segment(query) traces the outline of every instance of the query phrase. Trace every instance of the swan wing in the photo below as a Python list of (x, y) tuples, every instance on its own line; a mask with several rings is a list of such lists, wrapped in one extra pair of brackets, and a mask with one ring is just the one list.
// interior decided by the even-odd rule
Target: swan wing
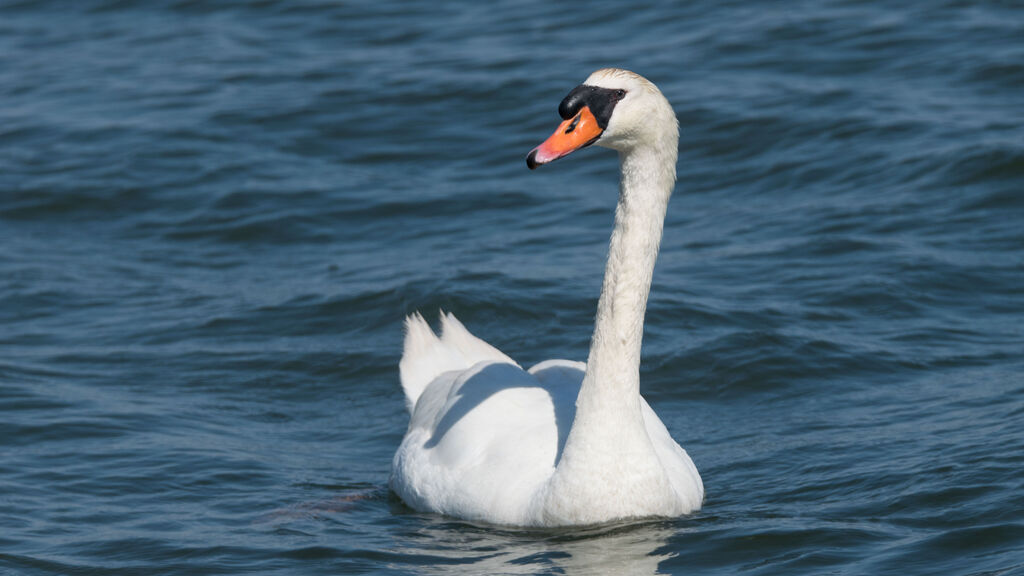
[(646, 430), (655, 450), (657, 456), (676, 494), (685, 507), (691, 511), (699, 509), (703, 501), (704, 491), (702, 481), (695, 465), (685, 450), (674, 440), (661, 420), (641, 395), (641, 408)]
[(553, 396), (533, 375), (508, 362), (482, 361), (466, 369), (445, 372), (428, 385), (416, 401), (407, 433), (395, 456), (390, 487), (410, 506), (421, 511), (438, 512), (462, 518), (504, 524), (530, 524), (536, 509), (533, 499), (554, 471), (561, 426), (567, 435), (571, 421), (558, 423)]

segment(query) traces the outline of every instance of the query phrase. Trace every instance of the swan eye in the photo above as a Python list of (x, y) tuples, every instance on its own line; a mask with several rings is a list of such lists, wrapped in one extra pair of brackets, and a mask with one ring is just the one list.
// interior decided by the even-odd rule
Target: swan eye
[(582, 115), (581, 113), (578, 113), (572, 122), (567, 128), (564, 132), (564, 134), (568, 134), (574, 131), (579, 123)]
[(620, 100), (624, 98), (626, 94), (626, 90), (619, 89), (614, 92), (615, 98), (616, 100)]

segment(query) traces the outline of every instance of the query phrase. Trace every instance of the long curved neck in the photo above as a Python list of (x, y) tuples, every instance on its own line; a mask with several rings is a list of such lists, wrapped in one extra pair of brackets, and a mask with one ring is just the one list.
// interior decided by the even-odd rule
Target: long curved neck
[(635, 404), (639, 411), (639, 365), (645, 312), (669, 199), (675, 182), (676, 148), (668, 148), (651, 146), (620, 153), (621, 187), (602, 290), (599, 301), (585, 378), (577, 403), (577, 418), (581, 411), (615, 409), (623, 404)]
[[(676, 142), (675, 138), (662, 144), (620, 153), (621, 187), (607, 264), (586, 371), (577, 400), (575, 417), (547, 491), (544, 512), (553, 523), (572, 521), (578, 523), (636, 514), (652, 501), (654, 494), (673, 494), (646, 430), (639, 391), (639, 368), (644, 315), (668, 203), (675, 181)], [(650, 515), (664, 512), (649, 509)]]
[(576, 414), (559, 463), (559, 468), (593, 467), (618, 451), (635, 451), (634, 442), (643, 442), (646, 436), (643, 426), (639, 389), (639, 369), (644, 317), (668, 203), (675, 181), (676, 141), (672, 139), (662, 144), (635, 148), (620, 154), (621, 184), (603, 286), (599, 301), (586, 371), (576, 404)]

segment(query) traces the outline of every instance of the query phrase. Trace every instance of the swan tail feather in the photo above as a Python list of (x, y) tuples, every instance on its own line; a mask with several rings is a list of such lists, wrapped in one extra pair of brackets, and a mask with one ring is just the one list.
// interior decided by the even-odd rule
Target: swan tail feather
[(446, 372), (464, 370), (482, 361), (517, 364), (497, 349), (471, 334), (453, 315), (441, 311), (441, 337), (437, 336), (420, 313), (416, 312), (405, 318), (405, 337), (403, 355), (399, 364), (400, 378), (406, 398), (407, 409), (412, 413), (421, 394), (437, 377)]
[(405, 318), (405, 336), (403, 353), (399, 366), (401, 384), (405, 393), (407, 407), (411, 413), (423, 391), (436, 376), (449, 369), (457, 369), (456, 360), (446, 349), (419, 312), (415, 312)]
[(512, 364), (518, 366), (516, 362), (496, 348), (469, 332), (467, 328), (451, 313), (440, 311), (441, 327), (441, 342), (457, 351), (472, 365), (482, 361), (488, 361)]

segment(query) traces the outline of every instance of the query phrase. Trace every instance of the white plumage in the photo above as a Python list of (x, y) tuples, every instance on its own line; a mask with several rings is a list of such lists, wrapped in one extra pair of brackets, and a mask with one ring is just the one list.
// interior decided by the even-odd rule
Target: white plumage
[(591, 75), (584, 85), (625, 92), (595, 144), (619, 150), (622, 178), (620, 197), (588, 363), (548, 360), (525, 371), (508, 356), (470, 333), (452, 314), (441, 313), (441, 337), (436, 336), (419, 313), (406, 318), (406, 341), (399, 372), (411, 415), (408, 430), (394, 458), (390, 487), (412, 508), (466, 519), (510, 525), (539, 526), (592, 524), (625, 518), (681, 515), (700, 508), (704, 488), (695, 466), (639, 393), (639, 365), (644, 313), (668, 199), (674, 187), (678, 128), (672, 108), (652, 83), (630, 72), (606, 68)]

